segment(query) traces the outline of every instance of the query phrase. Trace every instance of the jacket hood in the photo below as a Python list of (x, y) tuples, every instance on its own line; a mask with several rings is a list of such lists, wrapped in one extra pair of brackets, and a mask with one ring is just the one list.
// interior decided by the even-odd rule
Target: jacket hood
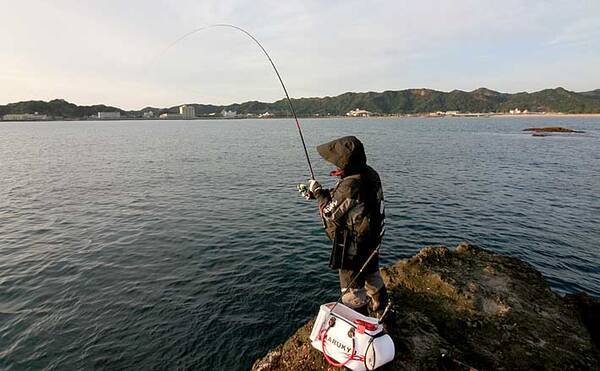
[(327, 161), (344, 170), (348, 173), (359, 171), (366, 166), (366, 157), (363, 145), (358, 138), (351, 136), (346, 136), (317, 146), (318, 153)]

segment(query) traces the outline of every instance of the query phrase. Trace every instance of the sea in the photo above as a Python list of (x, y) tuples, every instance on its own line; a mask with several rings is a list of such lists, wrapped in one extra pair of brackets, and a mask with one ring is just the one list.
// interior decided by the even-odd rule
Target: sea
[[(290, 119), (230, 120), (0, 123), (0, 370), (167, 369), (248, 370), (256, 359), (284, 341), (316, 313), (320, 304), (335, 300), (339, 292), (336, 272), (327, 267), (330, 245), (322, 229), (315, 202), (302, 199), (295, 186), (307, 180), (309, 171), (295, 126)], [(600, 297), (600, 116), (358, 119), (301, 119), (316, 177), (325, 187), (333, 186), (336, 180), (328, 175), (333, 166), (319, 158), (315, 146), (341, 136), (354, 135), (363, 141), (370, 165), (381, 174), (386, 200), (387, 230), (382, 249), (381, 265), (389, 265), (430, 245), (456, 246), (462, 240), (524, 260), (542, 272), (552, 288), (559, 294), (581, 292)], [(522, 129), (543, 126), (564, 126), (586, 132), (536, 137)]]

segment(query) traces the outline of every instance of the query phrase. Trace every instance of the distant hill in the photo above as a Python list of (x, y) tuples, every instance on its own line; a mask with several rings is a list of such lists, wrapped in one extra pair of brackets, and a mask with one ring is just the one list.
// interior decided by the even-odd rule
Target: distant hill
[(12, 103), (2, 106), (0, 104), (0, 116), (5, 114), (14, 113), (32, 113), (37, 112), (41, 114), (45, 114), (52, 117), (79, 118), (87, 117), (93, 115), (97, 115), (97, 112), (106, 111), (118, 111), (125, 115), (125, 111), (118, 108), (104, 105), (80, 106), (66, 101), (62, 99), (56, 99), (48, 102), (42, 101), (28, 101)]
[[(513, 94), (497, 92), (486, 88), (481, 88), (468, 92), (457, 90), (445, 92), (428, 89), (411, 89), (394, 91), (353, 93), (349, 92), (334, 97), (308, 98), (293, 99), (294, 106), (299, 116), (332, 115), (343, 115), (350, 110), (358, 108), (385, 115), (390, 114), (413, 114), (443, 111), (480, 112), (506, 112), (516, 108), (533, 112), (594, 113), (600, 113), (600, 89), (587, 92), (575, 92), (560, 88), (547, 89), (532, 93), (522, 92)], [(178, 112), (178, 106), (163, 108), (147, 107), (141, 110), (126, 111), (118, 108), (104, 105), (79, 106), (61, 99), (56, 99), (48, 102), (40, 101), (29, 101), (0, 105), (0, 115), (11, 113), (29, 113), (38, 112), (52, 117), (75, 118), (84, 118), (95, 115), (100, 111), (119, 111), (125, 117), (141, 117), (143, 112), (152, 111), (156, 115), (165, 112)], [(260, 114), (267, 111), (279, 116), (289, 116), (289, 109), (284, 99), (270, 103), (252, 101), (224, 106), (205, 104), (189, 104), (195, 107), (197, 115), (201, 116), (219, 113), (223, 110), (235, 111), (239, 114)]]

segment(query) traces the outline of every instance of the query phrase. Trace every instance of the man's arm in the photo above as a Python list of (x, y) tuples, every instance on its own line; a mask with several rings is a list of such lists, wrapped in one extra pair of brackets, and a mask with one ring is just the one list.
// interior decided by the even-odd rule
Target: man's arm
[(320, 211), (326, 222), (330, 222), (340, 226), (344, 218), (350, 209), (352, 209), (358, 202), (357, 200), (358, 188), (354, 181), (348, 179), (342, 181), (336, 188), (331, 191), (323, 189), (319, 187), (315, 187), (314, 195), (318, 202)]

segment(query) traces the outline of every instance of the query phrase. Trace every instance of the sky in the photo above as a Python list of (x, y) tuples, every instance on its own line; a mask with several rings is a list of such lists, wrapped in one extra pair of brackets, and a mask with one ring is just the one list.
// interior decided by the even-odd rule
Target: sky
[(283, 92), (266, 58), (252, 41), (240, 32), (224, 28), (208, 29), (192, 35), (165, 51), (174, 40), (196, 28), (217, 23), (229, 23), (245, 28), (261, 41), (278, 67), (292, 97), (334, 96), (349, 91), (359, 92), (427, 88), (446, 91), (457, 89), (468, 91), (483, 87), (504, 92), (533, 91), (561, 86), (569, 90), (586, 91), (600, 88), (600, 0), (516, 0), (378, 1), (330, 0), (326, 1), (196, 0), (92, 1), (86, 0), (0, 1), (0, 104), (33, 99), (47, 100), (59, 98), (83, 105), (104, 103), (126, 109), (140, 109), (147, 106), (164, 107), (187, 103), (227, 104), (251, 100), (274, 101), (283, 98)]

